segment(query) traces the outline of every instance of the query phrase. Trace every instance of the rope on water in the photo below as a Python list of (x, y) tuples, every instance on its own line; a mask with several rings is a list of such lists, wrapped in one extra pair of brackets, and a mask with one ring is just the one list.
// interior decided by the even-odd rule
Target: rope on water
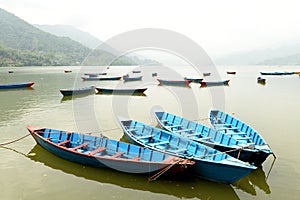
[(3, 146), (14, 143), (23, 139), (29, 136), (30, 134), (31, 133), (27, 134), (21, 137), (14, 140), (2, 143), (0, 143), (0, 146)]
[(175, 165), (182, 161), (184, 159), (178, 159), (177, 161), (169, 165), (158, 172), (152, 176), (148, 178), (148, 181), (153, 181), (160, 177), (162, 175), (170, 169)]

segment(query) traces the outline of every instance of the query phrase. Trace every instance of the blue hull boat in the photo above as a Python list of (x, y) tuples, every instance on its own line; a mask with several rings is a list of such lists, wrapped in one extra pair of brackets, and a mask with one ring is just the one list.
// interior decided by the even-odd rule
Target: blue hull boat
[(268, 152), (262, 151), (261, 150), (260, 146), (256, 147), (254, 143), (248, 141), (249, 137), (242, 135), (238, 137), (232, 137), (233, 133), (232, 134), (228, 134), (222, 131), (215, 130), (201, 124), (183, 118), (166, 112), (155, 112), (155, 117), (161, 127), (175, 134), (178, 134), (187, 138), (206, 145), (218, 150), (226, 153), (240, 160), (256, 165), (260, 165), (262, 160), (263, 160), (269, 155)]
[(123, 77), (120, 76), (116, 77), (104, 77), (100, 76), (102, 77), (95, 76), (97, 77), (90, 76), (88, 77), (80, 77), (85, 81), (108, 81), (115, 80), (119, 80)]
[(231, 80), (224, 80), (220, 81), (201, 81), (200, 83), (200, 87), (204, 87), (215, 86), (220, 86), (224, 85), (227, 86), (229, 85), (229, 81)]
[(21, 83), (5, 84), (0, 84), (0, 89), (8, 89), (23, 88), (30, 87), (35, 83), (33, 82), (23, 82), (25, 83)]
[(124, 88), (116, 89), (108, 88), (104, 88), (96, 87), (97, 92), (101, 94), (129, 94), (127, 95), (134, 94), (144, 94), (144, 92), (148, 89), (146, 88)]
[(256, 169), (256, 167), (247, 163), (241, 161), (221, 152), (199, 143), (166, 131), (132, 120), (119, 120), (125, 135), (129, 142), (143, 146), (146, 148), (163, 152), (186, 159), (192, 159), (196, 163), (189, 168), (194, 175), (205, 179), (217, 182), (229, 184), (234, 182), (246, 176)]
[(133, 81), (141, 81), (143, 76), (134, 76), (136, 77), (123, 76), (123, 78), (124, 82)]
[(193, 81), (191, 80), (169, 80), (157, 79), (157, 80), (159, 83), (159, 85), (163, 85), (176, 86), (184, 86), (189, 87), (189, 84)]
[(94, 93), (95, 91), (95, 86), (89, 86), (87, 87), (80, 88), (68, 89), (60, 89), (60, 93), (61, 92), (63, 96), (69, 96), (74, 95), (85, 94)]
[(296, 73), (293, 72), (260, 72), (261, 75), (292, 75)]
[(204, 80), (202, 79), (204, 78), (192, 78), (186, 77), (183, 79), (188, 80), (189, 80), (195, 83), (199, 83)]
[(252, 143), (259, 152), (258, 156), (252, 161), (256, 163), (256, 165), (262, 164), (271, 153), (275, 156), (269, 146), (258, 132), (243, 122), (231, 116), (230, 115), (218, 110), (211, 110), (210, 113), (210, 117), (209, 115), (211, 125), (217, 130), (233, 138), (233, 139), (240, 140), (240, 138), (247, 138), (242, 140), (246, 144), (250, 144)]
[(135, 145), (109, 139), (105, 137), (98, 137), (90, 135), (44, 128), (29, 126), (27, 128), (30, 133), (38, 144), (48, 151), (55, 155), (70, 161), (76, 162), (84, 165), (88, 165), (96, 167), (105, 167), (128, 173), (149, 174), (156, 172), (170, 166), (179, 167), (178, 169), (182, 170), (186, 165), (193, 164), (191, 161), (159, 152), (143, 148)]

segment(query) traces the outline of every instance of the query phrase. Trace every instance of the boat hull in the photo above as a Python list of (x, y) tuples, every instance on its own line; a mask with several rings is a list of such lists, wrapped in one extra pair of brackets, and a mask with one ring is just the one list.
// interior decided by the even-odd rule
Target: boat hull
[[(150, 149), (167, 153), (171, 155), (178, 156), (185, 158), (189, 157), (191, 159), (196, 163), (189, 167), (190, 172), (194, 175), (205, 179), (217, 182), (229, 184), (234, 182), (246, 176), (252, 172), (256, 167), (247, 164), (215, 150), (211, 151), (209, 154), (201, 155), (189, 155), (186, 153), (180, 153), (181, 150), (174, 150), (170, 149), (167, 145), (165, 147), (160, 145), (155, 146), (153, 142), (155, 136), (154, 135), (158, 134), (160, 139), (167, 137), (169, 136), (170, 140), (170, 144), (173, 140), (177, 140), (181, 142), (178, 145), (178, 149), (180, 144), (188, 144), (187, 151), (191, 148), (196, 147), (196, 151), (202, 152), (210, 151), (211, 148), (205, 146), (198, 143), (192, 141), (188, 141), (187, 139), (182, 137), (172, 136), (171, 137), (172, 133), (159, 129), (145, 125), (141, 123), (137, 123), (129, 120), (130, 121), (120, 121), (126, 139), (130, 142)], [(147, 132), (151, 132), (153, 135), (152, 139), (146, 140), (138, 139), (143, 137), (141, 132), (136, 129), (133, 131), (140, 136), (136, 136), (127, 130), (134, 129), (134, 126), (131, 127), (132, 124), (134, 124), (138, 127), (145, 127), (144, 130), (147, 129)], [(130, 128), (124, 124), (131, 124)], [(217, 159), (222, 158), (222, 161), (218, 162)], [(161, 140), (162, 144), (165, 140)], [(235, 160), (231, 162), (229, 159)]]
[(80, 77), (85, 81), (106, 81), (115, 80), (119, 80), (123, 77)]
[(231, 80), (225, 80), (223, 81), (201, 81), (200, 83), (200, 87), (216, 86), (220, 86), (225, 85), (225, 86), (229, 85), (229, 81)]
[[(125, 153), (121, 150), (128, 149), (132, 149), (137, 150), (136, 155), (142, 158), (119, 158), (115, 156), (110, 155), (106, 152), (106, 154), (102, 156), (96, 155), (98, 154), (93, 155), (89, 153), (82, 153), (82, 151), (73, 150), (66, 146), (60, 146), (57, 144), (49, 141), (53, 139), (48, 138), (44, 138), (30, 130), (30, 126), (28, 129), (32, 136), (38, 144), (51, 153), (57, 156), (70, 161), (85, 165), (102, 168), (102, 167), (109, 168), (119, 171), (128, 173), (143, 174), (151, 174), (161, 170), (166, 167), (174, 164), (174, 162), (178, 162), (178, 159), (183, 160), (179, 158), (158, 152), (144, 150), (140, 147), (117, 141), (110, 140), (104, 137), (103, 140), (106, 140), (106, 151), (111, 148), (117, 148), (112, 145), (119, 145), (120, 150), (112, 153)], [(154, 159), (156, 155), (158, 159), (156, 162), (149, 159)], [(81, 137), (89, 137), (88, 135)], [(100, 140), (98, 140), (97, 140), (91, 142), (96, 142)], [(88, 140), (85, 142), (89, 142)]]
[(157, 79), (157, 80), (159, 83), (159, 85), (163, 85), (178, 86), (187, 86), (187, 88), (192, 81), (190, 80), (167, 80)]
[(98, 93), (105, 94), (142, 94), (148, 89), (146, 88), (130, 89), (114, 89), (102, 88), (98, 88), (97, 86), (96, 91), (97, 89)]
[(25, 88), (30, 87), (35, 84), (33, 83), (35, 82), (26, 82), (24, 83), (7, 84), (0, 84), (0, 89), (10, 89), (21, 88)]
[(236, 131), (230, 136), (234, 138), (239, 137), (241, 136), (239, 135), (243, 135), (248, 138), (249, 142), (253, 144), (255, 148), (256, 148), (260, 151), (257, 152), (257, 155), (249, 156), (249, 159), (256, 165), (260, 165), (266, 160), (269, 155), (273, 153), (269, 146), (268, 145), (259, 133), (249, 126), (243, 122), (221, 111), (215, 110), (211, 110), (210, 113), (210, 122), (211, 124), (214, 128), (227, 134), (230, 134), (230, 132), (225, 133), (230, 129), (234, 129)]
[(87, 87), (87, 88), (71, 89), (61, 89), (60, 92), (61, 92), (63, 96), (69, 96), (76, 95), (85, 94), (94, 93), (95, 89), (95, 87)]

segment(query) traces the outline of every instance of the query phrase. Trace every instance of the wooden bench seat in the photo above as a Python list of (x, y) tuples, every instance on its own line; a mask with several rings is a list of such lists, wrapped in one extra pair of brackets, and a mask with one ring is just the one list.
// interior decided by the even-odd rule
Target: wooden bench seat
[(168, 141), (161, 141), (159, 142), (153, 143), (149, 143), (150, 146), (154, 146), (163, 144), (167, 144), (170, 142)]
[(193, 130), (191, 129), (183, 129), (179, 130), (173, 131), (175, 133), (188, 132)]
[(155, 136), (153, 135), (143, 135), (141, 136), (136, 136), (136, 138), (141, 139), (149, 138)]
[(70, 142), (70, 140), (65, 140), (63, 141), (58, 143), (57, 145), (62, 146), (60, 145), (66, 144)]
[(90, 155), (94, 155), (95, 154), (103, 151), (107, 149), (104, 147), (100, 147), (94, 150), (89, 153)]
[(200, 138), (192, 138), (193, 140), (201, 142), (204, 140), (207, 140), (212, 138), (210, 137), (204, 137)]
[(169, 125), (171, 126), (166, 126), (166, 128), (171, 128), (182, 127), (182, 125)]
[(116, 154), (111, 156), (111, 158), (116, 158), (126, 153), (124, 152), (120, 152)]
[(80, 145), (73, 148), (70, 148), (71, 151), (74, 151), (88, 145), (87, 143), (84, 143)]

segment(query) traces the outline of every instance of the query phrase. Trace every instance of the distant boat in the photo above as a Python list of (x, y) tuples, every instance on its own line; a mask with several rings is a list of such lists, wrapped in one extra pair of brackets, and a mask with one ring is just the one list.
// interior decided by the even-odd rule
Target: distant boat
[(98, 77), (100, 75), (107, 75), (107, 73), (105, 72), (101, 73), (84, 73), (84, 75), (91, 77)]
[(167, 167), (174, 166), (178, 171), (182, 170), (184, 166), (192, 165), (194, 163), (189, 160), (166, 154), (123, 142), (109, 139), (105, 137), (100, 137), (72, 132), (28, 126), (27, 129), (38, 144), (51, 153), (57, 156), (70, 161), (79, 163), (84, 165), (88, 165), (96, 167), (103, 167), (127, 173), (146, 174), (152, 173), (162, 170)]
[(189, 80), (169, 80), (157, 79), (157, 80), (159, 83), (159, 85), (164, 85), (179, 86), (189, 86), (189, 84), (193, 81)]
[(60, 92), (63, 94), (61, 95), (67, 96), (74, 95), (83, 94), (95, 92), (95, 86), (90, 86), (81, 88), (65, 89), (60, 89)]
[(157, 73), (152, 73), (152, 77), (154, 77), (158, 75)]
[(258, 77), (257, 80), (258, 83), (262, 84), (266, 84), (266, 79), (261, 77)]
[(123, 76), (123, 80), (126, 82), (127, 81), (138, 81), (142, 80), (142, 77), (144, 76), (136, 76), (134, 77), (126, 76), (127, 75)]
[(237, 73), (234, 71), (227, 71), (227, 74), (235, 75)]
[(14, 73), (14, 71), (9, 70), (8, 73)]
[(211, 125), (216, 129), (216, 130), (221, 131), (227, 135), (231, 136), (233, 138), (238, 140), (240, 139), (245, 140), (246, 137), (246, 142), (249, 144), (253, 143), (254, 144), (256, 149), (260, 150), (260, 152), (257, 157), (256, 157), (254, 162), (258, 165), (264, 162), (269, 155), (272, 154), (274, 155), (268, 144), (265, 141), (261, 135), (247, 124), (235, 118), (230, 115), (223, 112), (219, 110), (211, 110), (210, 113), (209, 117)]
[(221, 81), (201, 81), (200, 83), (200, 87), (214, 86), (229, 85), (229, 81), (231, 80), (225, 80)]
[(0, 84), (0, 89), (7, 89), (22, 88), (30, 87), (35, 83), (33, 82), (23, 82), (25, 83), (21, 83), (5, 84)]
[(261, 75), (292, 75), (295, 73), (293, 72), (260, 72)]
[(134, 70), (131, 72), (136, 73), (141, 73), (141, 70)]
[[(175, 134), (183, 136), (187, 138), (206, 145), (218, 150), (226, 153), (236, 158), (245, 162), (252, 163), (256, 165), (260, 165), (262, 160), (264, 160), (271, 153), (268, 151), (262, 151), (260, 146), (256, 147), (252, 141), (248, 141), (249, 139), (248, 137), (241, 134), (240, 136), (235, 138), (229, 133), (210, 128), (194, 121), (188, 120), (170, 113), (164, 112), (155, 112), (155, 117), (161, 127)], [(235, 134), (234, 130), (231, 134)]]
[(146, 88), (141, 88), (125, 89), (118, 89), (104, 88), (96, 87), (96, 91), (97, 89), (98, 93), (105, 94), (142, 94), (148, 89)]
[(186, 77), (183, 79), (188, 80), (189, 80), (195, 83), (200, 83), (202, 80), (203, 82), (203, 78), (190, 78)]
[(119, 80), (123, 77), (119, 76), (115, 77), (100, 77), (96, 76), (98, 77), (80, 77), (85, 81), (98, 81), (96, 80), (100, 81), (113, 80)]
[(183, 158), (190, 158), (196, 163), (190, 167), (191, 173), (195, 176), (217, 182), (229, 184), (234, 182), (246, 176), (257, 168), (254, 166), (234, 158), (226, 154), (199, 143), (163, 130), (132, 120), (123, 120), (119, 119), (122, 128), (125, 136), (129, 142), (140, 145), (146, 148), (166, 153)]
[(71, 70), (64, 70), (65, 73), (71, 73), (73, 71)]
[(207, 73), (203, 73), (203, 76), (210, 76), (212, 74), (209, 72), (205, 72)]

